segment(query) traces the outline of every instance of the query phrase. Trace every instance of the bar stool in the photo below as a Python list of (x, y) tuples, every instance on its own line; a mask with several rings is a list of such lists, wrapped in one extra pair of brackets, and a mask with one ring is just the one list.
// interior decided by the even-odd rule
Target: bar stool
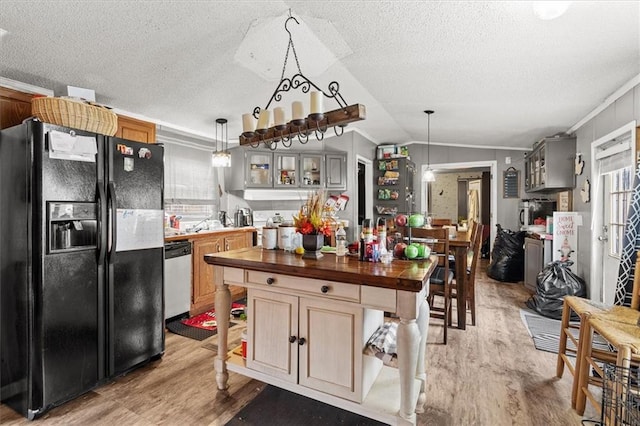
[[(640, 365), (640, 327), (636, 324), (640, 316), (640, 312), (636, 311), (635, 318), (630, 308), (619, 307), (628, 311), (629, 315), (615, 318), (634, 323), (620, 322), (612, 319), (612, 315), (607, 315), (602, 317), (587, 315), (585, 322), (580, 355), (579, 386), (576, 402), (576, 412), (580, 415), (584, 414), (587, 398), (598, 412), (602, 412), (600, 398), (590, 390), (589, 385), (597, 385), (602, 389), (604, 373), (602, 366), (602, 362), (612, 363), (619, 367), (627, 368)], [(609, 352), (592, 348), (594, 335), (601, 336), (613, 349)], [(593, 371), (594, 375), (589, 374)]]
[[(638, 314), (640, 306), (640, 255), (638, 255), (635, 264), (636, 272), (633, 284), (631, 307), (608, 305), (583, 298), (574, 296), (566, 296), (564, 299), (556, 374), (558, 378), (562, 377), (565, 365), (573, 377), (571, 400), (572, 408), (576, 409), (576, 402), (579, 392), (579, 378), (582, 360), (580, 353), (585, 331), (586, 318), (596, 317), (605, 318), (611, 321), (624, 322), (633, 321), (633, 317)], [(610, 351), (600, 351), (595, 348), (591, 356), (596, 357), (600, 356), (604, 360), (611, 361), (613, 358)], [(572, 322), (571, 317), (578, 317), (578, 322)], [(574, 348), (568, 347), (568, 340), (573, 344)]]

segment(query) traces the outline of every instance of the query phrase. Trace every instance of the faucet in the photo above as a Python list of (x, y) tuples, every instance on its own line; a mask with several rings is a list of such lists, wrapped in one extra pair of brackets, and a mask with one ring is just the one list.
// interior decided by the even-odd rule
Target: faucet
[(200, 226), (201, 225), (209, 220), (213, 219), (212, 218), (212, 216), (209, 216), (199, 222), (188, 230), (188, 232), (191, 232), (196, 233), (200, 231), (205, 228)]

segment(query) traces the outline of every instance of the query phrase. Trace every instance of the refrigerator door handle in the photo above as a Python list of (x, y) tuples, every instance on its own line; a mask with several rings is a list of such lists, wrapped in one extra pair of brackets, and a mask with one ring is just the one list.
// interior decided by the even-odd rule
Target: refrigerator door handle
[(117, 237), (116, 224), (117, 216), (116, 205), (116, 199), (115, 186), (113, 182), (108, 182), (108, 199), (110, 214), (111, 221), (110, 222), (110, 230), (111, 240), (108, 252), (109, 261), (116, 250)]
[(97, 193), (98, 197), (97, 204), (98, 211), (97, 232), (97, 236), (99, 249), (97, 253), (97, 260), (99, 266), (103, 263), (106, 248), (104, 243), (103, 245), (103, 234), (104, 230), (103, 217), (103, 205), (105, 198), (104, 183), (100, 179), (97, 183)]

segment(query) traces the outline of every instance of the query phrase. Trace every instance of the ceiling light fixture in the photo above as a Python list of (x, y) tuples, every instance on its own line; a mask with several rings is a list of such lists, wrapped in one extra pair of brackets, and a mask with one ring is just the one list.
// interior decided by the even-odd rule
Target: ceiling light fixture
[[(308, 143), (309, 135), (314, 134), (317, 140), (322, 140), (329, 127), (333, 127), (336, 136), (341, 136), (344, 131), (344, 127), (349, 123), (366, 119), (365, 105), (357, 104), (348, 106), (339, 91), (339, 84), (333, 80), (328, 86), (328, 94), (302, 74), (291, 33), (287, 27), (290, 20), (299, 25), (299, 21), (290, 14), (284, 25), (289, 37), (289, 41), (285, 57), (280, 81), (265, 108), (255, 107), (253, 113), (242, 114), (243, 132), (239, 138), (239, 145), (249, 145), (254, 148), (259, 147), (261, 143), (274, 151), (277, 147), (277, 143), (282, 142), (283, 147), (290, 147), (296, 137), (301, 144)], [(303, 103), (299, 101), (292, 102), (292, 120), (287, 122), (285, 118), (285, 110), (281, 106), (273, 109), (274, 123), (270, 121), (271, 112), (269, 108), (273, 101), (281, 102), (283, 92), (287, 92), (292, 89), (299, 89), (304, 93), (310, 93), (310, 114), (305, 117)], [(290, 51), (293, 54), (298, 72), (290, 78), (284, 78)], [(340, 108), (330, 111), (324, 112), (323, 105), (324, 97), (335, 99)], [(256, 127), (254, 120), (258, 120)]]
[(435, 182), (435, 175), (433, 171), (430, 166), (430, 116), (435, 112), (432, 110), (426, 110), (424, 111), (428, 116), (427, 142), (427, 168), (423, 174), (423, 180), (427, 182)]
[[(215, 151), (212, 155), (212, 167), (231, 167), (231, 156), (228, 150), (228, 140), (227, 119), (223, 118), (216, 119), (215, 144)], [(218, 151), (218, 131), (219, 127), (221, 134), (221, 149), (222, 150)]]
[(561, 16), (566, 12), (570, 5), (572, 1), (534, 1), (532, 4), (533, 11), (536, 16), (540, 19), (545, 20), (552, 20), (557, 18)]

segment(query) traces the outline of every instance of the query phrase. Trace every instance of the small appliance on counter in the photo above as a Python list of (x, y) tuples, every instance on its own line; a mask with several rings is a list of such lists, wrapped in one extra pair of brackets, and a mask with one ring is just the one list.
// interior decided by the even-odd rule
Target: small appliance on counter
[(234, 226), (236, 227), (253, 226), (253, 214), (249, 208), (243, 208), (237, 207), (234, 216)]

